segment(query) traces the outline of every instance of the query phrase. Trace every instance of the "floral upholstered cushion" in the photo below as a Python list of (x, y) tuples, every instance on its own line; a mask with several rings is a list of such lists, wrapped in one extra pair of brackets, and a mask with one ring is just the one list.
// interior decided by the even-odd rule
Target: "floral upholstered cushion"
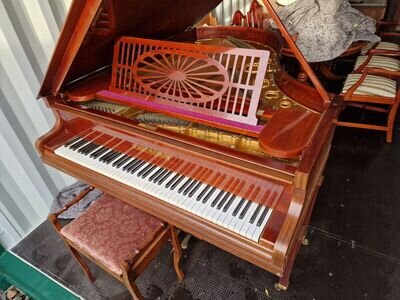
[(163, 226), (161, 220), (150, 215), (134, 207), (108, 195), (105, 195), (94, 203), (79, 217), (60, 230), (62, 235), (89, 255), (97, 260), (113, 272), (122, 275), (121, 264), (124, 260), (132, 259), (135, 255), (135, 249), (141, 249), (152, 240), (155, 235)]

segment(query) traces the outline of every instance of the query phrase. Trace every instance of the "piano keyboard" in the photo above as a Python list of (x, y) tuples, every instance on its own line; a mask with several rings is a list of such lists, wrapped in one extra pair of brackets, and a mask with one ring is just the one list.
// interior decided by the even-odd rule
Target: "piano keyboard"
[[(57, 155), (153, 196), (159, 199), (221, 226), (251, 240), (258, 242), (261, 235), (272, 213), (273, 209), (264, 205), (236, 195), (243, 187), (239, 179), (235, 180), (232, 176), (229, 181), (217, 170), (208, 170), (191, 163), (183, 162), (176, 158), (164, 158), (160, 156), (151, 156), (143, 147), (139, 147), (132, 144), (128, 151), (116, 151), (116, 147), (126, 142), (118, 138), (111, 138), (105, 142), (99, 143), (97, 138), (92, 137), (93, 132), (83, 136), (76, 137), (54, 151)], [(278, 200), (283, 191), (283, 187), (277, 184), (271, 184), (264, 195), (271, 198), (267, 203), (273, 203)], [(250, 199), (257, 193), (261, 195), (260, 187), (251, 184), (247, 195)], [(220, 188), (204, 183), (205, 178), (212, 178)], [(179, 164), (184, 167), (177, 168)]]

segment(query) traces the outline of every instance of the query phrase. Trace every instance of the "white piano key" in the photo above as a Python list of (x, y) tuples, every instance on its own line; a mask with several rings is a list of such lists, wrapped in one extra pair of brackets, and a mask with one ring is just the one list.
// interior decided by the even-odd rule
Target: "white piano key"
[(241, 199), (241, 197), (236, 196), (235, 198), (226, 212), (220, 215), (217, 221), (218, 224), (225, 227), (227, 227), (229, 226), (225, 224), (229, 224), (231, 219), (233, 218), (232, 213), (236, 206), (237, 206)]
[(242, 227), (240, 228), (238, 233), (244, 236), (245, 236), (249, 227), (251, 227), (250, 221), (251, 217), (256, 209), (258, 205), (258, 203), (254, 202), (252, 202), (244, 218), (242, 219), (243, 221)]
[(201, 193), (201, 189), (206, 186), (207, 186), (206, 184), (202, 183), (196, 191), (193, 194), (191, 198), (188, 193), (186, 196), (187, 197), (186, 199), (182, 204), (182, 208), (190, 212), (192, 212), (192, 210), (199, 201), (196, 200), (198, 195)]
[[(186, 183), (189, 177), (197, 172), (195, 170), (186, 176), (171, 190), (171, 186), (182, 176), (177, 172), (173, 172), (165, 168), (159, 166), (152, 169), (146, 177), (138, 176), (140, 172), (151, 166), (150, 162), (143, 163), (139, 168), (136, 164), (137, 170), (133, 173), (122, 170), (124, 166), (128, 166), (132, 161), (142, 153), (130, 154), (130, 158), (125, 161), (119, 168), (113, 164), (132, 150), (131, 148), (127, 152), (118, 154), (110, 164), (99, 160), (107, 153), (111, 153), (112, 147), (96, 158), (89, 156), (106, 145), (100, 147), (92, 150), (86, 155), (78, 151), (83, 145), (76, 150), (73, 150), (68, 147), (62, 146), (55, 150), (56, 154), (77, 163), (106, 176), (149, 194), (175, 206), (202, 217), (223, 227), (227, 228), (255, 241), (258, 241), (272, 213), (272, 209), (268, 210), (265, 217), (260, 226), (256, 226), (263, 210), (261, 208), (253, 224), (250, 224), (250, 220), (258, 205), (257, 203), (253, 203), (246, 199), (240, 208), (236, 216), (233, 216), (233, 212), (241, 201), (241, 197), (235, 196), (226, 212), (222, 211), (232, 197), (232, 193), (226, 198), (222, 206), (218, 210), (218, 206), (227, 193), (224, 191), (213, 208), (211, 205), (222, 190), (211, 186), (198, 202), (197, 198), (208, 185), (202, 182), (193, 195), (189, 198), (190, 190), (184, 196), (185, 190), (189, 187), (192, 182)], [(155, 182), (149, 178), (160, 170), (166, 170), (160, 178)], [(247, 212), (242, 220), (239, 218), (248, 203), (250, 203)], [(179, 175), (173, 183), (172, 182), (167, 189), (166, 185), (175, 175)], [(158, 184), (158, 181), (169, 173), (169, 175), (164, 179), (162, 184)], [(194, 189), (199, 181), (197, 179), (196, 182), (189, 190)], [(203, 200), (208, 197), (207, 203), (203, 203)], [(207, 195), (215, 188), (210, 196)], [(86, 145), (92, 142), (88, 141)], [(273, 186), (270, 196), (273, 192)], [(168, 164), (164, 162), (164, 166)]]
[(263, 231), (273, 211), (272, 209), (268, 208), (267, 207), (268, 211), (263, 221), (260, 226), (256, 226), (255, 230), (250, 238), (254, 241), (258, 242)]
[(201, 200), (197, 201), (198, 194), (199, 195), (204, 188), (207, 187), (207, 184), (202, 183), (195, 193), (190, 198), (188, 195), (188, 199), (183, 205), (188, 211), (193, 212), (194, 209), (196, 209), (197, 205), (201, 205), (200, 204)]

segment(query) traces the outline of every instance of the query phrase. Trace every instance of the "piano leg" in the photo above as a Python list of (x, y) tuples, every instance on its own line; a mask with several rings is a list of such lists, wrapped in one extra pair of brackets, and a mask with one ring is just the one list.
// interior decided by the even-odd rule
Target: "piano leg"
[(169, 225), (170, 229), (170, 234), (171, 242), (173, 249), (173, 262), (175, 270), (176, 273), (179, 281), (182, 282), (183, 278), (184, 278), (184, 274), (181, 268), (180, 264), (180, 260), (182, 252), (182, 250), (180, 244), (178, 240), (176, 231), (176, 227), (172, 225)]
[(289, 280), (293, 266), (296, 257), (298, 252), (301, 245), (301, 241), (299, 239), (294, 246), (294, 248), (289, 257), (288, 260), (286, 267), (283, 273), (278, 282), (274, 284), (275, 289), (279, 291), (286, 291), (288, 287), (289, 283)]
[(278, 282), (273, 285), (279, 291), (283, 290), (283, 291), (287, 290), (289, 284), (289, 280), (294, 262), (299, 250), (301, 245), (307, 246), (310, 243), (306, 237), (307, 229), (311, 216), (315, 202), (316, 197), (317, 193), (322, 181), (322, 174), (321, 176), (319, 182), (312, 196), (310, 204), (308, 211), (305, 216), (299, 235), (299, 237), (296, 241), (292, 251), (289, 255), (287, 264), (283, 273)]

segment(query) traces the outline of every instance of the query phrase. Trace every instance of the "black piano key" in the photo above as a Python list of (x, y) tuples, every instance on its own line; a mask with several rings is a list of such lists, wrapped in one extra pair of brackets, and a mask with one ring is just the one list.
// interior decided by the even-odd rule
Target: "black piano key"
[(203, 197), (211, 187), (212, 186), (208, 185), (205, 187), (204, 188), (197, 197), (196, 200), (198, 201), (202, 199)]
[(103, 155), (101, 159), (105, 162), (111, 157), (117, 153), (119, 152), (114, 149), (111, 149), (109, 152), (104, 155)]
[(218, 202), (221, 198), (225, 192), (226, 191), (221, 190), (213, 201), (212, 200), (211, 207), (214, 207)]
[(207, 202), (215, 191), (217, 190), (215, 189), (217, 188), (213, 187), (204, 198), (202, 201), (202, 203), (207, 203)]
[(169, 173), (167, 172), (171, 172), (167, 169), (164, 170), (157, 176), (153, 179), (153, 182), (156, 183), (162, 179), (162, 177), (163, 179), (165, 175)]
[(232, 214), (234, 216), (236, 216), (238, 213), (241, 207), (242, 207), (246, 200), (245, 198), (242, 198), (239, 202), (235, 209), (234, 210)]
[(93, 156), (93, 158), (96, 159), (100, 157), (102, 157), (102, 155), (110, 150), (109, 148), (105, 147), (103, 147), (96, 151), (97, 152), (96, 155), (94, 151)]
[(90, 143), (83, 146), (78, 149), (77, 150), (78, 153), (82, 153), (83, 152), (88, 150), (86, 149), (90, 149), (90, 148), (95, 146), (96, 144), (94, 142), (90, 142)]
[(143, 166), (144, 163), (146, 163), (146, 161), (140, 159), (132, 165), (128, 168), (127, 168), (126, 172), (131, 172), (133, 175), (133, 170), (135, 173), (138, 169), (138, 167)]
[(105, 162), (108, 163), (111, 161), (109, 160), (114, 160), (114, 158), (115, 158), (122, 154), (120, 151), (114, 150), (113, 149), (113, 153), (108, 156), (106, 160), (105, 158)]
[(99, 158), (99, 161), (103, 161), (109, 157), (109, 156), (115, 151), (111, 149)]
[(267, 207), (265, 207), (256, 225), (258, 227), (260, 227), (264, 220), (269, 210), (269, 208)]
[(124, 156), (120, 158), (112, 164), (113, 167), (120, 168), (127, 160), (131, 158), (129, 155), (124, 155)]
[(88, 140), (84, 139), (81, 140), (71, 145), (69, 148), (75, 151), (78, 148), (82, 146), (88, 142)]
[(132, 158), (132, 160), (123, 166), (122, 170), (125, 171), (133, 165), (137, 163), (140, 160), (137, 158)]
[(108, 150), (110, 150), (106, 147), (103, 147), (94, 152), (90, 154), (90, 157), (96, 159), (98, 158), (96, 157), (98, 157)]
[(78, 136), (79, 137), (75, 137), (70, 140), (65, 144), (64, 143), (64, 147), (67, 147), (80, 140), (82, 137)]
[(152, 174), (152, 172), (156, 169), (158, 169), (158, 166), (157, 165), (153, 165), (152, 167), (142, 174), (142, 178), (145, 179), (148, 175)]
[(170, 189), (173, 190), (174, 190), (185, 177), (186, 176), (182, 175), (177, 179), (179, 180), (177, 180), (171, 185)]
[(192, 178), (188, 178), (180, 188), (179, 187), (178, 193), (182, 193), (182, 191), (184, 191), (193, 180)]
[(152, 181), (159, 175), (163, 172), (167, 170), (163, 168), (160, 168), (159, 170), (149, 177), (149, 181)]
[(169, 188), (181, 175), (179, 174), (177, 174), (169, 180), (166, 185), (166, 188)]
[(138, 172), (137, 176), (141, 176), (145, 173), (150, 169), (153, 167), (157, 167), (156, 166), (150, 163), (151, 164), (149, 164), (139, 172)]
[(71, 148), (75, 151), (79, 152), (79, 150), (84, 148), (85, 147), (90, 145), (91, 144), (90, 140), (87, 140), (85, 141), (78, 146), (77, 146), (73, 148)]
[(73, 143), (69, 145), (69, 148), (72, 149), (72, 147), (78, 145), (78, 143), (83, 143), (81, 142), (85, 141), (85, 138), (81, 138), (79, 139)]
[(93, 146), (95, 147), (90, 147), (90, 149), (87, 149), (83, 154), (86, 156), (91, 153), (95, 151), (100, 147), (102, 146), (100, 145), (96, 144), (98, 145)]
[(196, 192), (200, 187), (202, 183), (200, 182), (198, 182), (194, 188), (192, 189), (194, 190), (191, 190), (188, 196), (191, 198)]
[(256, 219), (258, 214), (262, 207), (262, 206), (263, 205), (259, 204), (253, 214), (250, 219), (250, 224), (253, 224)]
[(217, 208), (219, 211), (223, 206), (224, 204), (231, 195), (231, 193), (227, 192), (226, 192), (221, 201), (218, 203)]
[(239, 216), (239, 219), (243, 219), (247, 212), (249, 208), (252, 203), (251, 201), (248, 201), (242, 211)]
[(236, 197), (237, 196), (233, 194), (230, 198), (226, 204), (223, 209), (223, 212), (226, 212), (229, 208), (233, 202)]
[(133, 167), (131, 171), (130, 171), (132, 175), (136, 173), (138, 171), (143, 169), (143, 167), (146, 167), (149, 163), (145, 161), (143, 161), (141, 162), (134, 167)]
[(108, 158), (106, 162), (108, 164), (109, 164), (122, 155), (122, 153), (117, 151), (116, 152), (116, 153)]
[(183, 192), (183, 196), (184, 195), (186, 196), (192, 189), (195, 185), (199, 183), (201, 184), (201, 183), (195, 180), (193, 180)]
[(160, 178), (157, 182), (158, 185), (160, 185), (166, 180), (173, 174), (173, 171), (170, 171), (168, 172), (162, 176)]

